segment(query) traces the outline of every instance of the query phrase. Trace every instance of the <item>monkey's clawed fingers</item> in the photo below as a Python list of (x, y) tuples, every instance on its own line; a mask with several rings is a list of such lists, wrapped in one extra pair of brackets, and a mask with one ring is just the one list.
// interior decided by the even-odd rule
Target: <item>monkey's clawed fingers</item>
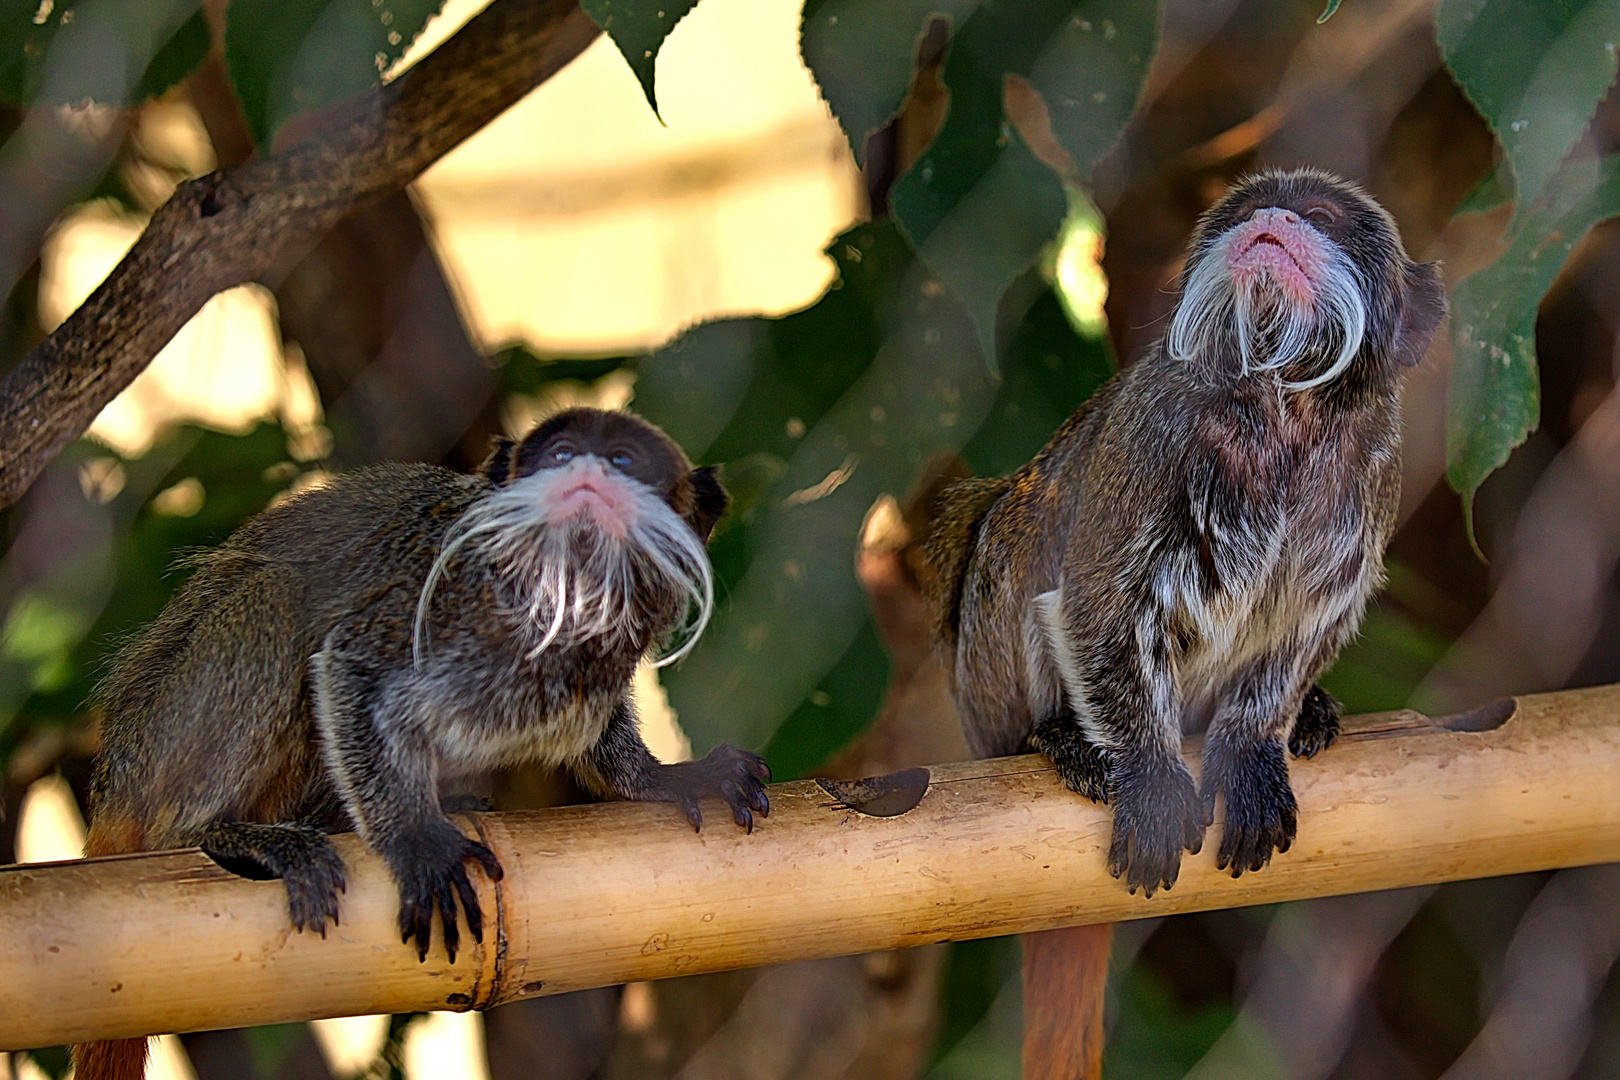
[(1313, 685), (1304, 698), (1288, 742), (1290, 752), (1297, 757), (1311, 758), (1332, 744), (1339, 733), (1343, 706), (1319, 685)]
[(425, 960), (431, 941), (432, 917), (436, 906), (440, 914), (445, 949), (449, 962), (454, 963), (460, 942), (457, 903), (465, 911), (468, 929), (475, 942), (483, 942), (482, 914), (475, 887), (467, 874), (467, 860), (476, 860), (492, 882), (502, 879), (503, 871), (492, 852), (484, 845), (468, 839), (446, 821), (443, 832), (437, 829), (413, 836), (413, 850), (402, 860), (391, 859), (401, 891), (399, 922), (403, 943), (416, 939), (420, 961)]
[(343, 861), (323, 835), (322, 844), (311, 846), (309, 862), (302, 867), (284, 874), (284, 878), (289, 896), (289, 906), (292, 924), (298, 930), (308, 929), (325, 937), (327, 920), (336, 926), (339, 922), (338, 894), (346, 890)]
[(1206, 749), (1204, 797), (1212, 807), (1216, 791), (1223, 797), (1225, 807), (1222, 839), (1217, 855), (1217, 867), (1230, 870), (1234, 879), (1246, 871), (1258, 871), (1269, 862), (1274, 852), (1287, 852), (1297, 828), (1297, 804), (1290, 786), (1282, 746), (1276, 741), (1222, 751), (1212, 746)]
[(764, 786), (770, 779), (770, 767), (757, 755), (730, 745), (720, 745), (699, 761), (662, 766), (664, 791), (661, 797), (679, 804), (694, 829), (701, 829), (702, 817), (699, 801), (704, 796), (718, 797), (727, 804), (737, 825), (751, 832), (754, 823), (752, 815), (769, 816), (769, 805)]
[(1131, 892), (1141, 887), (1149, 898), (1160, 888), (1170, 889), (1177, 879), (1183, 851), (1194, 854), (1201, 850), (1204, 832), (1210, 822), (1210, 813), (1181, 760), (1130, 754), (1115, 769), (1112, 787), (1115, 818), (1108, 860), (1109, 871), (1116, 877), (1123, 877)]

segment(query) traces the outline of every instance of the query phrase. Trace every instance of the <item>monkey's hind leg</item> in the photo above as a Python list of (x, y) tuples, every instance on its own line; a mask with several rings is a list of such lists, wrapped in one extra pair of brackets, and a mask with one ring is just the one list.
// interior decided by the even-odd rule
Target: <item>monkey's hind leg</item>
[(291, 922), (295, 929), (316, 932), (324, 938), (328, 919), (334, 926), (339, 923), (338, 894), (346, 890), (343, 863), (325, 832), (309, 823), (258, 823), (223, 821), (202, 826), (187, 838), (227, 870), (252, 880), (282, 879), (287, 889)]
[(617, 705), (602, 737), (575, 769), (587, 786), (602, 794), (637, 801), (663, 801), (677, 803), (695, 830), (702, 827), (701, 797), (717, 797), (727, 804), (737, 825), (752, 832), (754, 813), (767, 817), (770, 806), (763, 785), (770, 780), (770, 769), (759, 756), (731, 745), (719, 745), (701, 760), (663, 765), (652, 755), (639, 735), (635, 713), (627, 700)]
[(1319, 685), (1313, 684), (1305, 696), (1288, 741), (1288, 749), (1296, 757), (1311, 758), (1334, 743), (1341, 729), (1342, 704)]
[(1026, 741), (1029, 748), (1045, 755), (1052, 761), (1060, 777), (1070, 789), (1095, 802), (1105, 805), (1109, 800), (1108, 793), (1109, 759), (1106, 751), (1086, 738), (1083, 730), (1073, 712), (1066, 709), (1062, 715), (1038, 723)]

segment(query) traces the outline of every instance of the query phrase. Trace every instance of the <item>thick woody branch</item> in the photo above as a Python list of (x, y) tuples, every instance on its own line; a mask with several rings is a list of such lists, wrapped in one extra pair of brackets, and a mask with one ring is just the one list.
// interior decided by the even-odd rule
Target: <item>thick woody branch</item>
[(54, 455), (81, 433), (213, 294), (264, 277), (290, 265), (357, 203), (403, 186), (578, 55), (599, 33), (574, 0), (494, 0), (485, 10), (398, 80), (319, 116), (319, 129), (305, 140), (264, 159), (187, 182), (157, 211), (140, 239), (99, 289), (0, 383), (0, 508), (15, 502)]
[(1301, 808), (1298, 841), (1263, 870), (1235, 880), (1214, 867), (1214, 833), (1201, 855), (1187, 859), (1175, 888), (1149, 899), (1131, 895), (1104, 870), (1109, 812), (1065, 790), (1043, 758), (1026, 757), (934, 767), (922, 788), (896, 790), (857, 811), (813, 781), (773, 787), (771, 816), (748, 836), (717, 816), (696, 836), (671, 807), (623, 803), (474, 817), (472, 826), (506, 869), (498, 886), (481, 881), (486, 940), (448, 964), (437, 944), (423, 964), (396, 932), (397, 892), (382, 863), (351, 836), (337, 837), (350, 871), (339, 925), (325, 939), (289, 930), (282, 884), (237, 879), (195, 851), (0, 868), (0, 1048), (24, 1048), (97, 1038), (281, 1022), (347, 1014), (473, 1008), (592, 986), (968, 938), (1620, 860), (1620, 686), (1521, 698), (1437, 722), (1410, 712), (1360, 718), (1330, 750), (1292, 769)]

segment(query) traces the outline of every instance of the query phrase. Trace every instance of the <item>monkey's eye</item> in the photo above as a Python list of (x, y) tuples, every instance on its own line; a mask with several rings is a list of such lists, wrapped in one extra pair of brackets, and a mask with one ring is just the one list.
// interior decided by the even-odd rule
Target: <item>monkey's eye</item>
[(1309, 222), (1319, 228), (1331, 228), (1337, 221), (1337, 216), (1331, 208), (1321, 205), (1317, 205), (1305, 210), (1304, 215)]
[(634, 463), (634, 455), (627, 449), (620, 448), (613, 451), (609, 459), (611, 464), (616, 468), (623, 470), (628, 469)]

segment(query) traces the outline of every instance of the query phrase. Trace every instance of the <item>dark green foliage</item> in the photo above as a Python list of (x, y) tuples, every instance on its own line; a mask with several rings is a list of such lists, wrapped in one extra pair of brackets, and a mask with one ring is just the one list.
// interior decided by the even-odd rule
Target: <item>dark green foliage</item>
[(500, 386), (504, 393), (535, 394), (560, 381), (593, 382), (632, 363), (629, 357), (542, 357), (522, 344), (507, 346), (495, 354), (491, 361), (500, 373)]
[(1018, 978), (1021, 955), (1018, 937), (1008, 936), (950, 943), (948, 960), (941, 993), (943, 1010), (930, 1066), (935, 1066), (982, 1021), (999, 995)]
[(613, 41), (634, 72), (654, 113), (658, 112), (655, 91), (655, 68), (657, 55), (665, 39), (675, 26), (696, 4), (698, 0), (582, 0), (581, 7)]
[(970, 451), (981, 468), (1011, 467), (1010, 452), (1031, 452), (1107, 373), (1102, 342), (1076, 335), (1047, 289), (1038, 282), (1028, 316), (1011, 338), (1004, 381), (988, 375), (964, 309), (916, 258), (892, 222), (874, 222), (851, 229), (829, 247), (840, 277), (813, 307), (777, 320), (745, 319), (706, 324), (640, 363), (634, 407), (675, 436), (699, 461), (724, 463), (726, 480), (738, 494), (738, 506), (710, 549), (721, 582), (719, 611), (697, 650), (664, 680), (683, 725), (699, 747), (726, 739), (770, 747), (772, 763), (795, 773), (814, 766), (869, 722), (882, 696), (886, 669), (854, 569), (854, 547), (865, 516), (879, 495), (908, 493), (925, 461), (943, 451), (960, 451), (983, 430), (985, 442)]
[[(219, 544), (244, 519), (260, 510), (303, 471), (289, 459), (284, 429), (265, 422), (239, 436), (187, 425), (167, 432), (142, 458), (128, 460), (85, 441), (77, 444), (52, 468), (92, 478), (122, 474), (122, 487), (103, 505), (92, 483), (81, 508), (65, 512), (90, 523), (85, 534), (102, 538), (73, 548), (51, 573), (14, 601), (8, 614), (0, 654), (0, 749), (9, 749), (19, 711), (31, 725), (58, 722), (80, 715), (105, 664), (123, 636), (154, 618), (189, 573), (177, 556)], [(166, 512), (153, 504), (153, 497), (182, 483), (197, 485), (200, 502), (188, 513)]]
[(382, 74), (401, 56), (432, 15), (443, 5), (440, 0), (232, 0), (224, 39), (227, 65), (250, 128), (261, 145), (268, 146), (276, 130), (296, 114), (340, 101), (377, 85)]
[(13, 0), (0, 15), (0, 100), (22, 103), (38, 100), (54, 104), (90, 101), (114, 106), (141, 101), (164, 92), (201, 62), (208, 48), (208, 29), (197, 0), (83, 0), (46, 4)]
[(1535, 326), (1538, 306), (1577, 244), (1596, 223), (1620, 213), (1620, 154), (1597, 159), (1574, 159), (1550, 180), (1541, 195), (1527, 209), (1521, 205), (1507, 251), (1497, 260), (1461, 283), (1453, 292), (1453, 341), (1455, 357), (1451, 375), (1447, 433), (1448, 480), (1462, 494), (1471, 534), (1473, 495), (1485, 478), (1502, 465), (1539, 421), (1540, 393), (1535, 346)]

